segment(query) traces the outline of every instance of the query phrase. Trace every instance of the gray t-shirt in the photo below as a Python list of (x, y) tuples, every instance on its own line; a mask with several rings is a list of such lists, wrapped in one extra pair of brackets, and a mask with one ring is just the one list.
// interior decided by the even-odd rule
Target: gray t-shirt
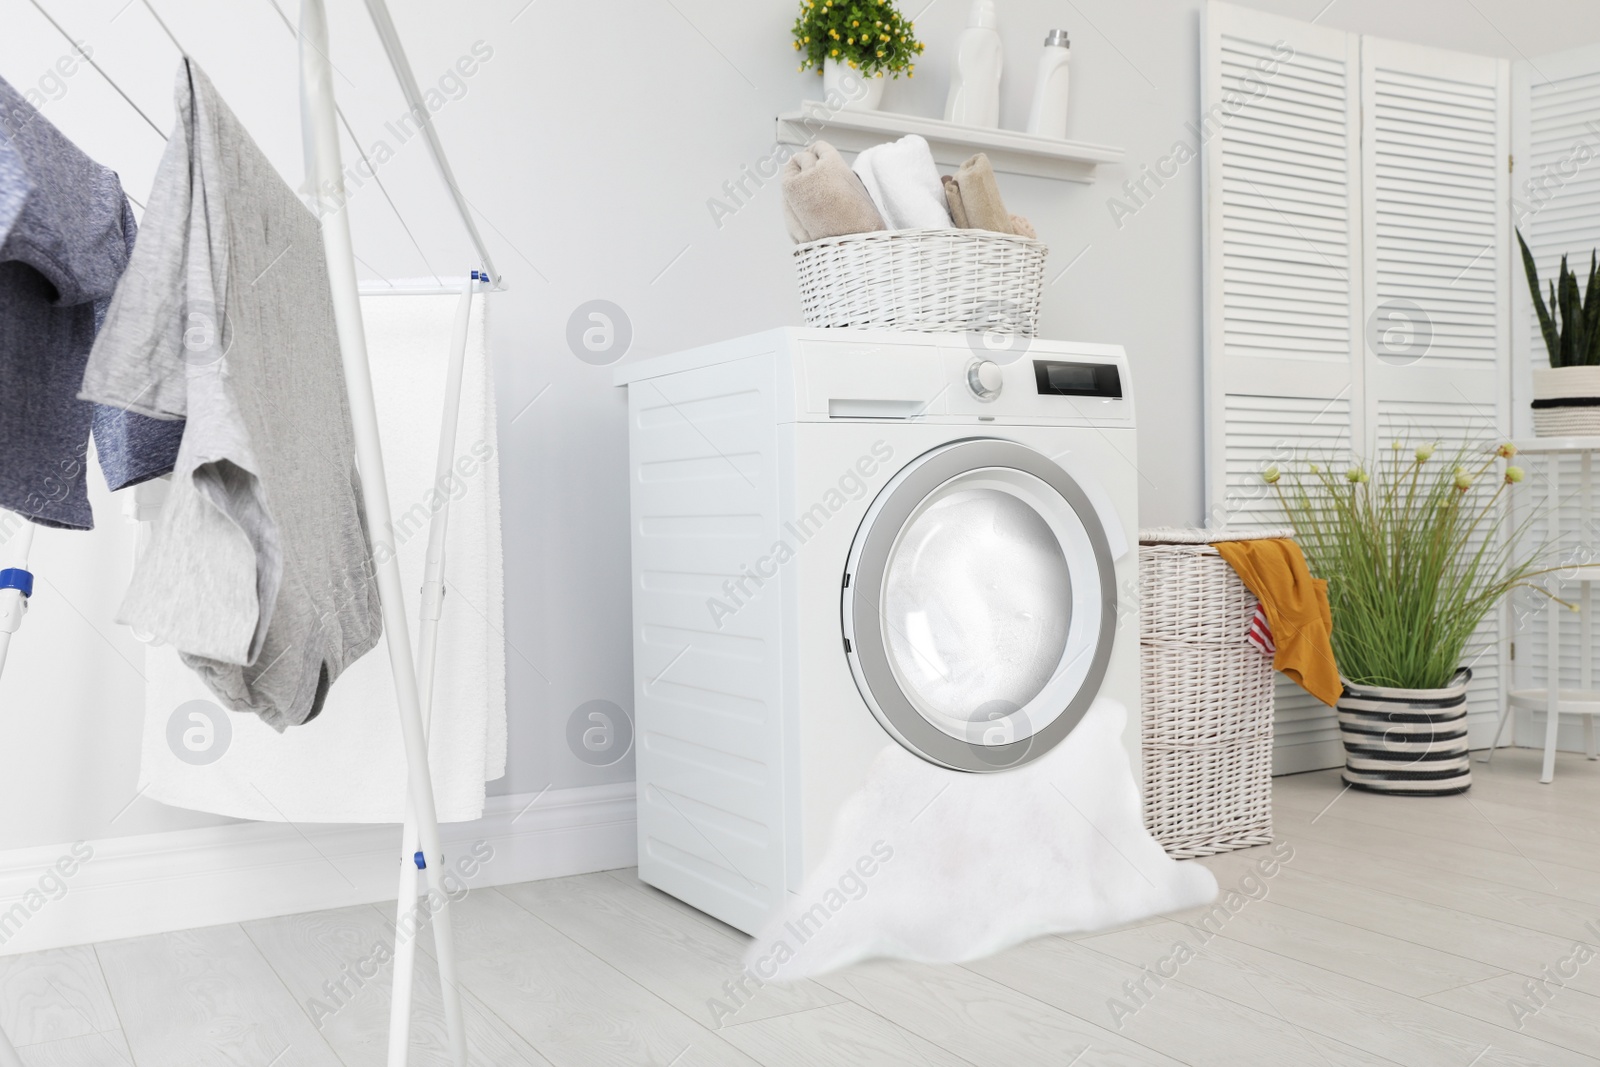
[(374, 646), (381, 633), (381, 612), (354, 455), (353, 438), (319, 222), (282, 180), (192, 59), (178, 70), (176, 97), (178, 120), (160, 165), (133, 258), (89, 360), (82, 395), (154, 416), (188, 416), (168, 503), (153, 527), (118, 619), (172, 644), (228, 707), (255, 712), (278, 730), (302, 723), (320, 711), (327, 688), (349, 664)]
[(45, 525), (77, 529), (93, 528), (85, 481), (87, 445), (92, 426), (102, 472), (113, 491), (171, 470), (184, 429), (182, 421), (160, 420), (83, 402), (77, 395), (97, 326), (127, 263), (137, 228), (116, 174), (87, 157), (4, 80), (0, 78), (0, 506)]

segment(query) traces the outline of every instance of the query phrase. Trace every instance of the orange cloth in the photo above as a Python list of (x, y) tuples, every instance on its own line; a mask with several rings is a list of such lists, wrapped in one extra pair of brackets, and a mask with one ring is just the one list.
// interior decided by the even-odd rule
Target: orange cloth
[(1267, 539), (1217, 542), (1213, 545), (1263, 606), (1277, 647), (1273, 665), (1323, 703), (1333, 706), (1343, 691), (1331, 642), (1332, 623), (1326, 580), (1312, 578), (1300, 548), (1292, 539)]

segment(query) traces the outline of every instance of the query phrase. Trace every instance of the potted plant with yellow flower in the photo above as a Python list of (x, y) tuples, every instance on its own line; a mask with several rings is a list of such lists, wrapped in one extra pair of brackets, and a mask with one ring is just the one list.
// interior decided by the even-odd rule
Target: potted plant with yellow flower
[(1293, 473), (1270, 466), (1262, 476), (1275, 490), (1313, 574), (1327, 580), (1334, 654), (1344, 686), (1336, 711), (1346, 754), (1345, 782), (1351, 787), (1382, 793), (1434, 796), (1464, 792), (1471, 785), (1467, 727), (1468, 643), (1481, 623), (1504, 596), (1541, 572), (1518, 545), (1520, 530), (1505, 531), (1504, 490), (1524, 477), (1520, 467), (1498, 465), (1516, 453), (1508, 443), (1485, 456), (1461, 452), (1451, 461), (1432, 462), (1435, 447), (1427, 443), (1406, 457), (1397, 441), (1389, 458), (1341, 472), (1314, 464)]
[(816, 69), (824, 78), (824, 96), (837, 92), (848, 108), (875, 111), (881, 103), (886, 76), (913, 76), (915, 59), (925, 48), (914, 36), (912, 25), (889, 0), (801, 0), (799, 14), (793, 26), (794, 48), (803, 55), (799, 70)]

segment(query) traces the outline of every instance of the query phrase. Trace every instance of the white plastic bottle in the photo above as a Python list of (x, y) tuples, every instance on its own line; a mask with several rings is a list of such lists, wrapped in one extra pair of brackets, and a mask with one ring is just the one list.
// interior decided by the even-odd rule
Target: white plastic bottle
[(1035, 90), (1028, 119), (1027, 132), (1037, 136), (1059, 139), (1066, 138), (1069, 77), (1070, 41), (1066, 30), (1051, 30), (1046, 37), (1038, 68)]
[(944, 116), (946, 121), (974, 127), (999, 128), (1000, 81), (1003, 63), (1002, 44), (998, 33), (995, 0), (973, 0), (968, 26), (958, 40), (952, 80)]

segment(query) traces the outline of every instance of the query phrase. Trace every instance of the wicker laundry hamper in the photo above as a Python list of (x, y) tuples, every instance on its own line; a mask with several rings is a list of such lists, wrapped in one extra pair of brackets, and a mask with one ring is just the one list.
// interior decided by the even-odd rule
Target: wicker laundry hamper
[(1242, 533), (1196, 530), (1145, 530), (1140, 537), (1140, 632), (1143, 704), (1141, 729), (1146, 827), (1169, 854), (1178, 858), (1204, 856), (1271, 842), (1272, 838), (1271, 782), (1275, 677), (1270, 657), (1246, 640), (1257, 601), (1210, 542), (1291, 534), (1288, 530)]
[(1036, 333), (1047, 246), (1039, 240), (980, 229), (921, 229), (859, 233), (823, 239), (795, 246), (794, 254), (805, 321), (808, 326), (886, 329), (927, 332), (989, 332), (1031, 337)]

